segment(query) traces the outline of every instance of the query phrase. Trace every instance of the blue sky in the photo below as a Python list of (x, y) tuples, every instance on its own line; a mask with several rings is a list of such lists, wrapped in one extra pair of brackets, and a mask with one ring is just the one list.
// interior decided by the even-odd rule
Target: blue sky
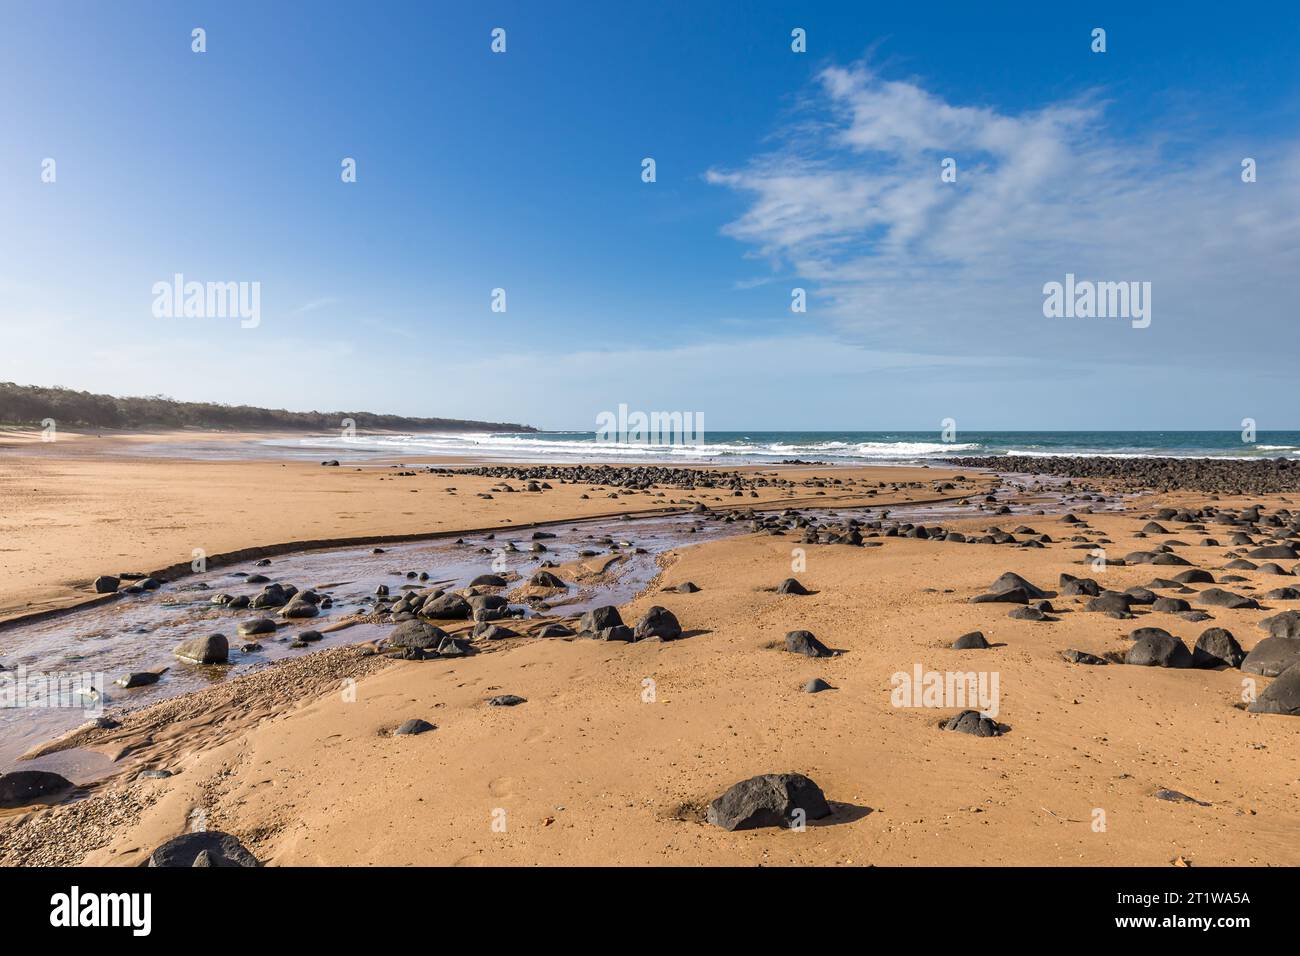
[[(866, 5), (861, 3), (476, 4), (8, 3), (0, 11), (3, 209), (0, 255), (0, 380), (321, 410), (355, 409), (524, 421), (548, 428), (591, 428), (598, 412), (618, 407), (702, 412), (710, 428), (935, 428), (947, 416), (964, 428), (1235, 428), (1249, 415), (1263, 428), (1298, 428), (1294, 364), (1300, 345), (1293, 284), (1300, 271), (1300, 98), (1294, 46), (1300, 15), (1279, 5), (1231, 13), (1187, 2), (1135, 13), (1129, 4)], [(1100, 281), (1151, 281), (1153, 323), (1043, 317), (1042, 286), (1069, 273)], [(151, 285), (178, 273), (191, 280), (261, 282), (261, 322), (153, 317)], [(791, 288), (807, 289), (808, 313), (790, 312)], [(357, 159), (358, 183), (340, 182), (342, 157)], [(1241, 158), (1258, 160), (1258, 182), (1241, 183)], [(940, 161), (957, 159), (958, 182), (940, 183)], [(1092, 28), (1107, 29), (1107, 52), (1089, 51)], [(792, 28), (807, 30), (808, 53), (790, 51)], [(506, 29), (507, 53), (489, 51), (492, 28)], [(207, 53), (190, 51), (193, 27), (207, 30)], [(656, 159), (657, 183), (639, 178), (645, 156)], [(57, 182), (40, 181), (44, 158), (57, 160)], [(504, 315), (489, 310), (495, 287), (508, 295)]]

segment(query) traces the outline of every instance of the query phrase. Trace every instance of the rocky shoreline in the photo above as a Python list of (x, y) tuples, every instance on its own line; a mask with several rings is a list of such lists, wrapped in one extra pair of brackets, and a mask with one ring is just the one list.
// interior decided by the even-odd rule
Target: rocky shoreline
[(1073, 478), (1120, 481), (1158, 492), (1185, 490), (1231, 495), (1300, 492), (1300, 461), (1285, 459), (1256, 459), (1176, 458), (1172, 457), (1138, 458), (1062, 456), (1056, 457), (1021, 456), (978, 456), (946, 458), (945, 462), (955, 467), (986, 468), (1002, 472), (1029, 473)]
[[(215, 639), (150, 630), (150, 656), (102, 669), (130, 692), (218, 673), (239, 641), (270, 642), (275, 634), (305, 653), (146, 706), (116, 710), (27, 752), (33, 760), (0, 777), (0, 865), (716, 865), (942, 863), (958, 843), (981, 865), (1156, 865), (1174, 858), (1209, 865), (1295, 864), (1297, 850), (1276, 834), (1294, 832), (1292, 718), (1299, 716), (1300, 508), (1285, 495), (1129, 494), (1137, 475), (1034, 479), (943, 469), (840, 468), (793, 473), (634, 466), (490, 466), (431, 470), (400, 465), (358, 473), (313, 467), (304, 487), (398, 489), (388, 505), (444, 537), (461, 558), (444, 563), (378, 547), (335, 560), (279, 561), (220, 571), (198, 600)], [(595, 597), (621, 556), (663, 548), (656, 572), (626, 594)], [(315, 640), (339, 617), (356, 624), (355, 643), (331, 648)], [(957, 788), (936, 790), (906, 772), (919, 754)], [(109, 757), (113, 773), (77, 777), (74, 749)], [(1095, 806), (1110, 812), (1116, 838), (1104, 842), (1085, 824)], [(1113, 461), (1031, 459), (1036, 473)], [(612, 525), (650, 512), (693, 546), (656, 526)], [(125, 604), (169, 600), (144, 585)], [(801, 838), (741, 831), (806, 827)], [(121, 634), (128, 628), (83, 626), (81, 634)], [(1015, 459), (979, 460), (1005, 475)], [(579, 523), (595, 509), (605, 528)], [(133, 582), (114, 572), (100, 587)]]

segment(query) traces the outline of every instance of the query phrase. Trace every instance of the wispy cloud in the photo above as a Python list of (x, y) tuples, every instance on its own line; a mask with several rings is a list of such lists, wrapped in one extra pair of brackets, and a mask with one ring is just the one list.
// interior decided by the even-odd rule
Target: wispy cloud
[(311, 313), (335, 304), (339, 301), (337, 298), (327, 296), (308, 301), (289, 312), (289, 316), (299, 316)]
[[(1101, 354), (1158, 347), (1189, 355), (1245, 344), (1253, 333), (1297, 342), (1289, 289), (1300, 263), (1300, 183), (1288, 174), (1300, 159), (1296, 142), (1257, 143), (1247, 147), (1208, 143), (1172, 155), (1155, 132), (1145, 138), (1121, 137), (1110, 128), (1099, 93), (1015, 115), (989, 107), (952, 104), (912, 82), (885, 79), (866, 65), (827, 68), (820, 73), (809, 105), (777, 147), (736, 169), (711, 169), (708, 180), (749, 196), (749, 207), (723, 231), (772, 260), (774, 270), (795, 271), (815, 295), (810, 317), (821, 318), (842, 337), (874, 346), (1047, 355), (1060, 347), (1087, 340)], [(1042, 285), (1068, 273), (1103, 280), (1146, 280), (1154, 283), (1155, 323), (1137, 340), (1120, 325), (1053, 324), (1041, 315)], [(1259, 161), (1260, 182), (1242, 183), (1239, 163), (1246, 154)], [(942, 182), (940, 163), (946, 156), (957, 160), (957, 182)]]

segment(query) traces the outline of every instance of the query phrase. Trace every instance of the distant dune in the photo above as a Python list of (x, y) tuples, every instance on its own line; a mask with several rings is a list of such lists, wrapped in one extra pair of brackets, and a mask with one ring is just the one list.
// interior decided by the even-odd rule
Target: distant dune
[(13, 383), (0, 383), (0, 425), (39, 425), (46, 419), (52, 419), (60, 426), (85, 426), (105, 428), (209, 428), (213, 429), (335, 431), (345, 419), (351, 419), (357, 428), (372, 430), (413, 431), (493, 431), (533, 432), (537, 429), (522, 424), (441, 418), (408, 417), (359, 411), (299, 412), (242, 405), (177, 401), (165, 396), (121, 397), (77, 391), (63, 387), (20, 386)]

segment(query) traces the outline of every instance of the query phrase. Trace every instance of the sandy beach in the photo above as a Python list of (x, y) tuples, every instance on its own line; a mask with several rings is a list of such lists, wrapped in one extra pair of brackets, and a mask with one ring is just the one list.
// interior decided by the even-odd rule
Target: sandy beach
[[(392, 616), (370, 615), (364, 640), (311, 650), (145, 707), (109, 710), (117, 726), (86, 728), (37, 752), (81, 750), (112, 760), (74, 799), (0, 812), (0, 863), (139, 865), (164, 841), (196, 828), (231, 833), (265, 865), (985, 865), (1294, 865), (1299, 864), (1295, 717), (1247, 711), (1243, 683), (1270, 684), (1241, 670), (1070, 663), (1061, 654), (1071, 649), (1122, 660), (1136, 627), (1162, 627), (1191, 649), (1207, 627), (1227, 628), (1247, 653), (1267, 635), (1258, 622), (1300, 602), (1261, 598), (1289, 578), (1249, 569), (1223, 588), (1258, 598), (1264, 610), (1198, 604), (1205, 583), (1157, 592), (1209, 613), (1203, 622), (1143, 604), (1126, 620), (1085, 609), (1089, 596), (1060, 594), (1063, 572), (1120, 592), (1199, 567), (1222, 579), (1230, 535), (1207, 520), (1203, 532), (1166, 519), (1167, 535), (1142, 531), (1159, 509), (1286, 509), (1288, 495), (1241, 498), (1190, 491), (1143, 494), (1132, 488), (1012, 486), (991, 474), (941, 468), (780, 466), (739, 469), (753, 488), (653, 486), (631, 492), (579, 481), (529, 493), (526, 480), (427, 471), (450, 463), (227, 461), (135, 455), (71, 440), (0, 458), (5, 530), (0, 596), (0, 663), (13, 661), (24, 617), (96, 600), (89, 583), (99, 574), (160, 571), (178, 587), (196, 547), (214, 562), (271, 554), (267, 576), (293, 548), (461, 534), (469, 546), (567, 519), (676, 512), (707, 523), (740, 513), (738, 534), (664, 551), (651, 584), (618, 608), (629, 626), (660, 605), (681, 623), (676, 639), (631, 641), (536, 636), (547, 624), (581, 625), (563, 604), (506, 624), (520, 636), (484, 640), (466, 619), (433, 622), (470, 647), (461, 657), (413, 660), (386, 654)], [(707, 806), (735, 783), (757, 775), (792, 772), (816, 781), (833, 813), (802, 828), (729, 832), (706, 821)], [(916, 671), (997, 674), (999, 737), (941, 731), (960, 706), (897, 706), (894, 675)], [(977, 539), (995, 526), (1019, 542), (1045, 535), (1041, 548), (888, 534), (888, 515), (859, 544), (810, 542), (792, 511), (829, 525), (926, 501), (972, 509), (916, 523)], [(1047, 620), (1013, 619), (1018, 603), (972, 603), (1011, 571), (1050, 594)], [(621, 560), (606, 548), (551, 569), (563, 580), (597, 588)], [(1168, 541), (1186, 566), (1094, 565), (1092, 548), (1116, 558), (1153, 547)], [(786, 634), (805, 629), (838, 655), (818, 658), (786, 651)], [(525, 580), (500, 588), (454, 588), (461, 595), (500, 593), (522, 602)], [(953, 640), (978, 629), (989, 648), (955, 651)], [(391, 733), (412, 717), (434, 726), (416, 736)], [(224, 612), (219, 629), (230, 634), (249, 613)], [(775, 593), (792, 576), (811, 594)], [(525, 699), (514, 706), (488, 706), (500, 694)], [(833, 689), (805, 693), (815, 677)]]
[[(192, 944), (196, 923), (256, 896), (283, 901), (259, 942), (374, 944), (375, 928), (426, 931), (428, 907), (407, 905), (414, 875), (475, 866), (456, 881), (459, 922), (528, 933), (555, 914), (551, 873), (592, 899), (608, 867), (699, 881), (690, 917), (849, 878), (859, 921), (930, 956), (939, 936), (1003, 943), (1149, 934), (1147, 944), (1291, 929), (1285, 872), (1300, 866), (1300, 454), (1293, 279), (1300, 267), (1296, 37), (1300, 6), (1230, 17), (1194, 7), (816, 3), (470, 4), (295, 5), (233, 0), (180, 14), (165, 4), (76, 4), (75, 30), (57, 4), (18, 0), (0, 6), (10, 88), (23, 90), (7, 132), (0, 366), (0, 898), (21, 940)], [(295, 911), (338, 898), (351, 912), (324, 920)]]

